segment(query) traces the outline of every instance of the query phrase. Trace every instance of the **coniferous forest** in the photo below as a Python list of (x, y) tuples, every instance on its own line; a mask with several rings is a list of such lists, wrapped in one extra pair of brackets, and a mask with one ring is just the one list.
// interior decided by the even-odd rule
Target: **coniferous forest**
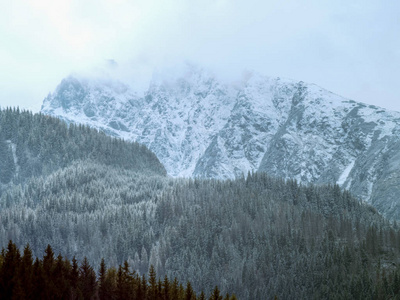
[(126, 143), (119, 139), (112, 138), (98, 131), (82, 125), (66, 124), (58, 119), (40, 114), (32, 114), (31, 112), (8, 108), (0, 111), (0, 168), (0, 185), (4, 186), (10, 182), (23, 183), (26, 179), (43, 175), (48, 175), (61, 168), (69, 166), (73, 161), (91, 159), (101, 164), (118, 166), (127, 169), (132, 169), (146, 173), (154, 173), (165, 175), (166, 171), (155, 155), (144, 146), (137, 143)]
[[(141, 276), (131, 269), (127, 261), (117, 267), (107, 268), (105, 260), (101, 260), (97, 273), (85, 257), (79, 265), (74, 256), (71, 261), (60, 254), (56, 257), (50, 245), (46, 247), (43, 259), (34, 259), (29, 244), (25, 246), (22, 255), (14, 243), (10, 241), (7, 248), (3, 250), (0, 256), (0, 299), (7, 299), (118, 299), (122, 300), (137, 299), (177, 299), (181, 300), (192, 299), (206, 299), (205, 293), (201, 292), (197, 296), (189, 281), (184, 285), (175, 278), (171, 281), (166, 275), (162, 280), (158, 278), (153, 266), (150, 266), (148, 280), (145, 275)], [(222, 299), (220, 292), (217, 286), (210, 292), (210, 300)], [(237, 299), (235, 295), (226, 294), (223, 299), (229, 300)]]
[[(121, 299), (119, 280), (125, 281), (131, 297), (137, 297), (138, 289), (163, 291), (164, 278), (184, 284), (177, 299), (191, 290), (199, 299), (203, 290), (209, 298), (217, 290), (220, 295), (233, 294), (239, 299), (393, 299), (400, 298), (400, 232), (396, 222), (388, 222), (372, 207), (360, 201), (336, 185), (320, 186), (301, 184), (295, 181), (271, 177), (263, 173), (250, 173), (238, 179), (222, 181), (207, 179), (173, 179), (166, 176), (165, 171), (155, 156), (143, 146), (108, 137), (84, 126), (67, 125), (54, 118), (8, 108), (0, 112), (0, 145), (1, 157), (5, 157), (0, 168), (1, 181), (0, 212), (0, 246), (4, 248), (0, 258), (2, 290), (13, 293), (26, 283), (24, 269), (36, 268), (35, 276), (43, 276), (33, 286), (47, 284), (65, 287), (64, 292), (89, 299), (101, 296), (102, 274), (112, 282), (113, 297)], [(70, 274), (75, 267), (79, 287), (69, 279), (63, 285), (45, 280), (63, 280), (57, 276), (48, 274)], [(12, 282), (10, 274), (18, 275)], [(153, 295), (146, 299), (159, 299)]]

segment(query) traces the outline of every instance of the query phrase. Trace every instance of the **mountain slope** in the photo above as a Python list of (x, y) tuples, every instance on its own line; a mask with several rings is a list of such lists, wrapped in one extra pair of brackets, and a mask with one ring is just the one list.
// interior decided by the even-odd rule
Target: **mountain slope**
[(165, 175), (166, 171), (155, 155), (144, 146), (137, 143), (125, 142), (120, 139), (112, 138), (87, 126), (71, 124), (69, 126), (57, 118), (15, 109), (0, 110), (0, 158), (0, 193), (2, 185), (6, 185), (11, 182), (18, 183), (23, 183), (30, 178), (49, 174), (70, 165), (74, 161), (94, 160), (100, 164), (121, 166), (126, 169), (146, 173)]
[(400, 126), (400, 113), (393, 112), (345, 99), (315, 85), (278, 78), (270, 78), (256, 74), (247, 74), (241, 81), (230, 84), (221, 81), (206, 71), (190, 66), (181, 76), (166, 78), (155, 77), (144, 95), (139, 95), (129, 87), (115, 81), (74, 77), (65, 78), (53, 93), (44, 100), (41, 112), (62, 118), (68, 122), (83, 123), (102, 130), (107, 133), (143, 143), (153, 151), (164, 165), (169, 175), (191, 177), (234, 178), (250, 171), (265, 171), (272, 175), (296, 179), (302, 182), (323, 183), (337, 183), (377, 207), (389, 217), (399, 217), (397, 198), (400, 175), (400, 162), (397, 154)]
[[(240, 299), (269, 299), (277, 296), (282, 299), (323, 299), (330, 295), (342, 299), (365, 299), (374, 293), (382, 295), (399, 293), (400, 289), (394, 276), (399, 273), (400, 233), (396, 224), (391, 224), (372, 207), (352, 197), (348, 191), (342, 191), (338, 185), (319, 186), (298, 184), (295, 180), (285, 180), (257, 172), (232, 180), (175, 179), (165, 176), (165, 171), (153, 153), (143, 146), (109, 137), (86, 126), (67, 125), (58, 119), (44, 115), (9, 109), (0, 112), (1, 157), (5, 157), (0, 174), (3, 181), (0, 199), (0, 248), (6, 246), (11, 238), (21, 249), (29, 242), (34, 256), (41, 256), (46, 245), (51, 244), (55, 252), (70, 259), (74, 256), (81, 261), (85, 257), (94, 265), (98, 266), (103, 256), (113, 268), (127, 261), (132, 268), (142, 275), (153, 265), (159, 275), (191, 281), (195, 290), (212, 290), (217, 284), (223, 292), (235, 292)], [(387, 279), (385, 286), (380, 283)]]
[(355, 199), (346, 191), (342, 192), (338, 186), (304, 186), (290, 180), (286, 181), (270, 177), (263, 173), (250, 174), (246, 179), (227, 180), (175, 179), (157, 175), (145, 175), (113, 165), (78, 161), (49, 175), (31, 179), (25, 186), (17, 185), (10, 187), (0, 198), (0, 247), (5, 247), (11, 238), (21, 248), (29, 243), (35, 256), (41, 256), (47, 244), (53, 245), (54, 251), (70, 259), (74, 256), (81, 262), (85, 256), (96, 269), (103, 257), (109, 263), (108, 267), (115, 267), (127, 260), (130, 266), (141, 275), (148, 272), (150, 265), (154, 266), (158, 275), (192, 281), (195, 291), (212, 290), (217, 284), (223, 293), (233, 292), (241, 299), (270, 299), (277, 295), (279, 299), (323, 299), (327, 298), (350, 299), (380, 299), (371, 295), (386, 275), (390, 281), (399, 262), (400, 246), (400, 232), (397, 227), (392, 226), (372, 207)]

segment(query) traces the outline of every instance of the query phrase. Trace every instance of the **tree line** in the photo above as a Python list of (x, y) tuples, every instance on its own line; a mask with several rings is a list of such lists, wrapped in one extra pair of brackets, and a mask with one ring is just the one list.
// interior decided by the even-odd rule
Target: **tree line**
[(7, 248), (3, 248), (0, 255), (0, 299), (105, 299), (128, 300), (132, 299), (165, 300), (200, 300), (204, 299), (215, 300), (235, 300), (236, 296), (227, 294), (223, 297), (216, 285), (207, 298), (203, 291), (197, 295), (193, 289), (190, 281), (186, 282), (185, 286), (176, 279), (170, 280), (167, 275), (162, 279), (157, 277), (154, 267), (150, 266), (148, 279), (145, 274), (139, 276), (137, 272), (130, 267), (127, 261), (117, 267), (107, 268), (105, 260), (102, 259), (97, 273), (85, 257), (80, 265), (74, 256), (71, 261), (60, 254), (56, 257), (51, 246), (47, 246), (42, 259), (34, 258), (29, 243), (25, 246), (22, 255), (14, 243), (9, 241)]

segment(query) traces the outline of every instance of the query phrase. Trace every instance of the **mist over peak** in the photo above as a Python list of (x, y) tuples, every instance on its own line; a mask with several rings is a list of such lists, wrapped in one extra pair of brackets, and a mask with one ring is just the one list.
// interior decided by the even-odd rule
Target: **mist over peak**
[[(399, 113), (343, 98), (316, 85), (280, 77), (268, 77), (256, 71), (245, 71), (238, 75), (234, 81), (228, 81), (205, 67), (186, 62), (172, 67), (157, 68), (146, 81), (144, 91), (138, 92), (134, 86), (137, 73), (120, 82), (111, 76), (118, 73), (122, 64), (106, 73), (113, 79), (109, 82), (87, 78), (83, 80), (76, 79), (67, 84), (61, 84), (43, 103), (42, 112), (72, 122), (88, 124), (109, 134), (144, 144), (153, 151), (164, 165), (169, 175), (176, 177), (236, 178), (250, 171), (262, 171), (284, 178), (294, 178), (300, 182), (323, 183), (337, 182), (366, 201), (382, 205), (382, 211), (390, 215), (395, 211), (387, 205), (397, 193), (397, 175), (400, 165), (394, 153), (388, 150), (397, 145), (400, 130)], [(389, 159), (396, 168), (385, 168), (385, 162)], [(380, 188), (383, 184), (387, 190), (383, 193)]]

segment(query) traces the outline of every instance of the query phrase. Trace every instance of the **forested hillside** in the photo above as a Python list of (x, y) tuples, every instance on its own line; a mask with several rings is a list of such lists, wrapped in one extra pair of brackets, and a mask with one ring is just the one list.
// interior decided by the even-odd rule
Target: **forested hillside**
[(10, 182), (20, 183), (33, 176), (48, 175), (61, 168), (69, 166), (73, 161), (91, 159), (107, 165), (113, 165), (142, 172), (155, 173), (162, 175), (166, 174), (165, 169), (154, 154), (144, 146), (137, 143), (130, 143), (114, 138), (109, 137), (102, 133), (83, 125), (66, 124), (58, 119), (40, 114), (32, 114), (31, 112), (8, 108), (0, 111), (0, 187)]
[(217, 285), (223, 293), (236, 294), (239, 299), (268, 299), (277, 296), (281, 299), (315, 299), (332, 298), (383, 299), (399, 294), (400, 233), (396, 223), (390, 224), (374, 208), (359, 201), (337, 185), (329, 186), (302, 185), (293, 180), (286, 181), (263, 173), (252, 173), (235, 180), (175, 179), (167, 177), (163, 167), (153, 153), (143, 146), (108, 137), (103, 134), (84, 126), (67, 125), (57, 119), (16, 109), (0, 110), (0, 169), (2, 192), (0, 198), (0, 247), (6, 247), (12, 239), (22, 253), (26, 243), (30, 244), (33, 257), (41, 257), (48, 244), (52, 245), (54, 252), (68, 259), (75, 257), (80, 262), (86, 261), (93, 266), (99, 266), (103, 257), (111, 268), (126, 262), (141, 276), (148, 273), (151, 265), (160, 277), (176, 278), (181, 282), (191, 281), (194, 292), (210, 291)]
[(182, 281), (190, 280), (195, 291), (210, 291), (217, 284), (223, 293), (235, 293), (239, 299), (269, 299), (276, 295), (281, 299), (319, 299), (334, 295), (341, 298), (377, 299), (377, 295), (390, 295), (398, 291), (394, 279), (399, 255), (400, 235), (396, 225), (390, 225), (372, 207), (362, 204), (337, 186), (302, 186), (293, 181), (285, 181), (257, 173), (232, 181), (171, 179), (157, 175), (145, 176), (133, 171), (86, 161), (76, 163), (49, 176), (34, 179), (24, 186), (15, 186), (2, 195), (0, 215), (0, 244), (5, 248), (10, 238), (21, 248), (29, 242), (34, 255), (39, 256), (48, 243), (52, 245), (55, 253), (60, 253), (69, 259), (75, 256), (81, 262), (85, 255), (91, 264), (99, 266), (102, 256), (114, 267), (126, 260), (140, 275), (145, 274), (153, 264), (157, 274)]

